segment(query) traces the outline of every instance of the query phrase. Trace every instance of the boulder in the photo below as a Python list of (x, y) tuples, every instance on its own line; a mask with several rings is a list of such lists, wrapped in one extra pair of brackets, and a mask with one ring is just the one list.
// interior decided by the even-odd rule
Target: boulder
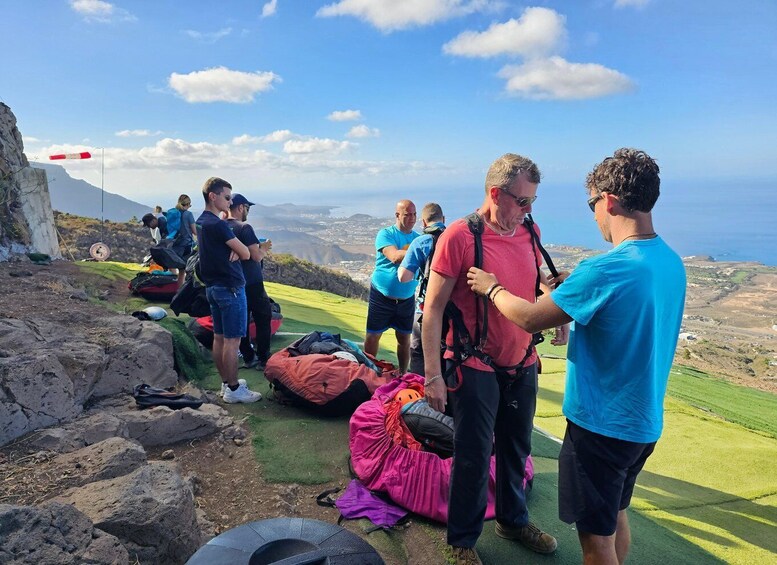
[(64, 426), (40, 430), (29, 436), (26, 442), (29, 449), (51, 451), (59, 453), (66, 453), (114, 437), (125, 438), (129, 437), (126, 423), (122, 420), (113, 415), (99, 411), (90, 411), (71, 423)]
[(121, 438), (110, 438), (70, 453), (63, 454), (53, 458), (51, 464), (56, 468), (63, 468), (76, 470), (82, 484), (119, 477), (130, 473), (147, 463), (146, 453), (142, 446), (134, 441)]
[(115, 415), (125, 421), (127, 426), (130, 437), (138, 441), (145, 447), (168, 445), (207, 436), (233, 425), (233, 421), (224, 409), (214, 404), (204, 404), (198, 409), (186, 408), (175, 410), (165, 407), (157, 407), (141, 410), (129, 410)]
[(0, 563), (7, 565), (36, 565), (127, 564), (129, 560), (128, 553), (116, 537), (94, 527), (92, 521), (84, 514), (71, 505), (58, 502), (49, 502), (38, 506), (22, 506), (0, 505)]
[(75, 403), (74, 398), (73, 384), (68, 374), (56, 357), (43, 352), (37, 352), (0, 358), (0, 445), (3, 445), (24, 434), (39, 428), (51, 426), (61, 422), (71, 420), (82, 411), (82, 405)]
[(194, 497), (189, 482), (183, 479), (174, 463), (152, 462), (131, 473), (121, 477), (92, 483), (66, 492), (56, 500), (74, 505), (91, 519), (96, 527), (117, 537), (128, 551), (133, 562), (137, 559), (140, 563), (183, 563), (200, 547), (202, 539), (194, 504)]

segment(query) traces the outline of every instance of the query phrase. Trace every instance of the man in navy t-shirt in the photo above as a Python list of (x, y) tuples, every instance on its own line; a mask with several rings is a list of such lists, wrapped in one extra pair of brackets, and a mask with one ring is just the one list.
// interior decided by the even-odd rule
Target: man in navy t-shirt
[(681, 324), (685, 298), (686, 278), (682, 260), (654, 231), (651, 212), (660, 192), (659, 166), (646, 153), (633, 149), (621, 149), (598, 165), (587, 177), (588, 205), (605, 240), (614, 244), (610, 252), (582, 261), (568, 278), (566, 273), (550, 283), (565, 282), (533, 304), (514, 296), (502, 288), (493, 276), (478, 269), (469, 269), (469, 284), (478, 294), (488, 294), (501, 313), (519, 326), (532, 333), (574, 320), (567, 355), (567, 375), (563, 408), (568, 423), (559, 459), (559, 515), (563, 521), (576, 524), (585, 563), (623, 563), (629, 550), (631, 536), (626, 510), (630, 503), (636, 479), (661, 434), (663, 423), (663, 402)]
[(248, 248), (238, 240), (225, 221), (219, 218), (219, 214), (228, 212), (231, 199), (231, 185), (223, 179), (212, 177), (205, 182), (202, 191), (206, 206), (200, 217), (196, 220), (197, 236), (199, 247), (200, 274), (206, 286), (206, 293), (212, 314), (214, 331), (213, 358), (222, 381), (224, 401), (228, 403), (249, 403), (261, 400), (261, 394), (248, 389), (245, 381), (238, 381), (238, 349), (241, 338), (245, 335), (247, 311), (245, 289), (245, 280), (239, 260), (247, 260), (251, 256)]
[(240, 342), (240, 348), (244, 361), (244, 368), (257, 368), (262, 371), (270, 355), (271, 321), (272, 317), (271, 302), (264, 288), (261, 262), (273, 244), (268, 240), (260, 243), (252, 226), (246, 222), (250, 207), (255, 205), (240, 194), (233, 194), (229, 210), (229, 216), (227, 223), (238, 239), (249, 249), (250, 259), (241, 261), (245, 282), (245, 289), (249, 316), (247, 320), (247, 329), (251, 318), (253, 318), (256, 331), (255, 344), (252, 348), (249, 331)]

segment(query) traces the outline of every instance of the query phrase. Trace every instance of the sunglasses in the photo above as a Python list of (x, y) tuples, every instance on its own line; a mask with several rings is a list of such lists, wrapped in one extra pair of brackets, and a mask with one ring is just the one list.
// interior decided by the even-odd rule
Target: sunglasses
[(537, 196), (527, 197), (519, 197), (514, 195), (507, 190), (503, 188), (498, 189), (512, 198), (516, 203), (519, 207), (524, 208), (529, 206), (537, 200)]
[(603, 198), (602, 194), (600, 193), (588, 199), (587, 202), (591, 212), (595, 212), (595, 208), (596, 204), (599, 200)]

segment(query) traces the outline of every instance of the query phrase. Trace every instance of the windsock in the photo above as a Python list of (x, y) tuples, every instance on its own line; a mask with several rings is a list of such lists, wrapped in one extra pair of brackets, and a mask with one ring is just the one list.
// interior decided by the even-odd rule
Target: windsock
[(88, 159), (92, 157), (91, 152), (79, 152), (81, 153), (59, 154), (49, 156), (50, 160), (75, 159)]

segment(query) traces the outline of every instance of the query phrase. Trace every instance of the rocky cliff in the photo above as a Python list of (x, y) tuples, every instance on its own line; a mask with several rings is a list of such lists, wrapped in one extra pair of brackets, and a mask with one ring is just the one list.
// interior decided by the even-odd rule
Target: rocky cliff
[(23, 142), (21, 134), (16, 125), (16, 118), (8, 106), (0, 102), (0, 260), (6, 260), (13, 255), (33, 252), (44, 253), (54, 258), (60, 257), (46, 175), (42, 170), (31, 168), (23, 151)]

